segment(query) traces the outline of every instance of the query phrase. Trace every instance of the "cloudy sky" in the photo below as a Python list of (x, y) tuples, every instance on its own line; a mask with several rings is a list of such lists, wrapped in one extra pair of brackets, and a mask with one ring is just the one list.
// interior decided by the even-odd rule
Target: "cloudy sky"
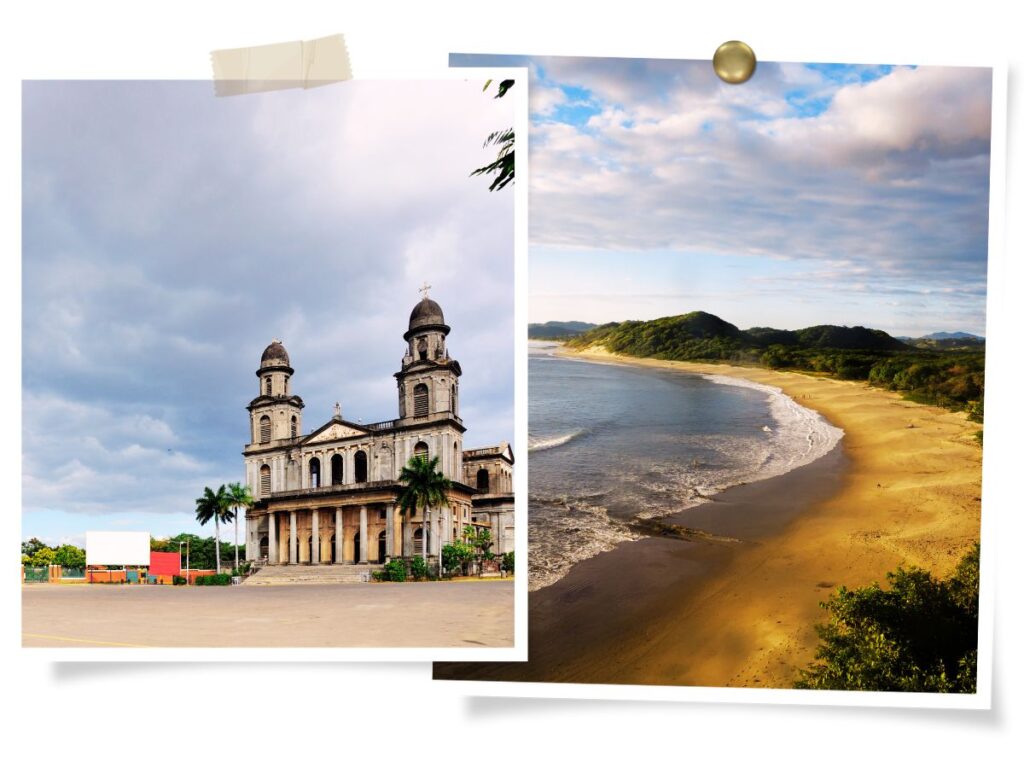
[(76, 82), (27, 82), (23, 92), (23, 538), (80, 542), (86, 529), (149, 529), (155, 536), (200, 530), (194, 520), (194, 500), (205, 486), (242, 480), (241, 451), (249, 432), (246, 404), (259, 392), (255, 373), (263, 348), (276, 336), (284, 341), (295, 369), (294, 391), (305, 399), (304, 426), (307, 433), (329, 419), (338, 399), (346, 418), (371, 422), (397, 417), (396, 382), (408, 317), (426, 279), (452, 328), (448, 348), (463, 366), (461, 405), (468, 447), (512, 439), (513, 260), (511, 187), (497, 194), (468, 172), (494, 158), (481, 144), (489, 132), (512, 124), (512, 103), (482, 94), (482, 82), (348, 82), (325, 87), (217, 99), (209, 82)]
[(988, 69), (759, 63), (754, 77), (744, 85), (726, 85), (716, 77), (707, 61), (689, 61), (456, 55), (452, 64), (531, 67), (530, 321), (648, 319), (702, 309), (745, 327), (760, 325), (793, 328), (825, 323), (872, 326), (903, 336), (955, 329), (984, 334), (989, 172), (991, 77)]

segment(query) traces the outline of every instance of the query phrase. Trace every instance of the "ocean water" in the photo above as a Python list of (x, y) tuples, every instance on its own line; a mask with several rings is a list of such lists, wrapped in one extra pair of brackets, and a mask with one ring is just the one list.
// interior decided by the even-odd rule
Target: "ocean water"
[(630, 521), (668, 515), (705, 502), (708, 497), (734, 485), (776, 476), (827, 454), (844, 434), (817, 414), (772, 388), (722, 376), (707, 376), (614, 364), (596, 363), (554, 356), (557, 345), (531, 341), (529, 358), (530, 546), (530, 590), (556, 582), (575, 563), (608, 550), (622, 541), (639, 538)]

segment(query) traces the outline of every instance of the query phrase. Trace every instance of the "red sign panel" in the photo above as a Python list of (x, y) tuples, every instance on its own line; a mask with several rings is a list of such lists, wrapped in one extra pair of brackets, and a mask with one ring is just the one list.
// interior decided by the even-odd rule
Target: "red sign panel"
[(162, 552), (150, 551), (150, 560), (149, 573), (155, 575), (180, 575), (181, 567), (180, 552)]

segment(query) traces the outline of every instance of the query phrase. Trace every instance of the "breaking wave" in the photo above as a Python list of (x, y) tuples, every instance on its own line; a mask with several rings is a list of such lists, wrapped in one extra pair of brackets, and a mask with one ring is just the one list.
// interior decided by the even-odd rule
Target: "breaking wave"
[(566, 434), (548, 437), (530, 437), (528, 446), (529, 452), (538, 452), (562, 446), (585, 433), (586, 429), (581, 429)]

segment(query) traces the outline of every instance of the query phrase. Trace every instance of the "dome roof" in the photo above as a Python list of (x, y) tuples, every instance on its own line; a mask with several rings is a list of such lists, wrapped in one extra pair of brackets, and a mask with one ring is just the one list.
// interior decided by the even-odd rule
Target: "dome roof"
[(261, 359), (261, 367), (272, 365), (279, 365), (290, 366), (290, 362), (288, 354), (281, 341), (274, 339), (266, 348), (263, 353)]
[(414, 307), (411, 313), (409, 323), (409, 331), (426, 326), (439, 325), (443, 326), (445, 323), (443, 313), (439, 304), (431, 299), (425, 297)]

